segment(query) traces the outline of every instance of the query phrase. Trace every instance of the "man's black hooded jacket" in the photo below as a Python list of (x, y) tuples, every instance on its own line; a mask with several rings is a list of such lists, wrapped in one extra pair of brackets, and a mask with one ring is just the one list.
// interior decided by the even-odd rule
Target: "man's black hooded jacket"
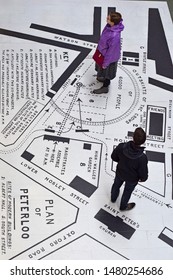
[(116, 173), (122, 180), (127, 181), (134, 183), (140, 181), (146, 181), (148, 177), (148, 168), (147, 163), (148, 165), (148, 160), (146, 155), (144, 152), (144, 147), (136, 146), (134, 142), (130, 141), (126, 143), (120, 143), (113, 151), (111, 155), (112, 160), (118, 163), (116, 169)]

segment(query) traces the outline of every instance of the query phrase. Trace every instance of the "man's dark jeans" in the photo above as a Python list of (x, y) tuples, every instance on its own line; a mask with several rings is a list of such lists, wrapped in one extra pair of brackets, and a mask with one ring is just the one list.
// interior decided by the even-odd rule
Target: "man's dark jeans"
[[(121, 200), (120, 205), (120, 210), (125, 210), (127, 206), (129, 200), (134, 189), (137, 184), (137, 181), (136, 183), (132, 183), (127, 181), (125, 181), (125, 185)], [(114, 202), (115, 202), (118, 197), (120, 190), (120, 188), (124, 182), (124, 181), (117, 176), (116, 175), (114, 182), (112, 186), (111, 193), (111, 201)]]

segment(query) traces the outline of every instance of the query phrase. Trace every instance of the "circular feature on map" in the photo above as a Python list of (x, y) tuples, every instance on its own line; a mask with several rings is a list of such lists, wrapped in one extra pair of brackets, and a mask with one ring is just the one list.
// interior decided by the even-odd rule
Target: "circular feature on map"
[[(67, 119), (67, 118), (72, 121), (83, 124), (93, 126), (107, 125), (118, 122), (126, 118), (133, 112), (139, 101), (140, 95), (140, 90), (137, 82), (135, 78), (131, 72), (127, 69), (119, 64), (117, 72), (117, 77), (111, 81), (110, 89), (109, 93), (105, 94), (93, 94), (92, 92), (94, 88), (98, 88), (102, 86), (102, 83), (97, 82), (94, 77), (93, 83), (87, 83), (86, 76), (81, 77), (80, 82), (77, 82), (74, 87), (67, 88), (65, 94), (61, 95), (61, 96), (53, 105), (60, 114)], [(94, 73), (91, 72), (91, 78)]]

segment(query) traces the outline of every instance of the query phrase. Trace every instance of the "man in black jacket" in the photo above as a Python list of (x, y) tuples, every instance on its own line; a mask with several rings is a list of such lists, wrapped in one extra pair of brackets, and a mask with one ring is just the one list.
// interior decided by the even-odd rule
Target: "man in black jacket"
[(119, 194), (120, 188), (125, 181), (125, 185), (120, 204), (120, 210), (130, 210), (135, 207), (135, 203), (128, 203), (132, 193), (138, 183), (139, 182), (143, 182), (147, 180), (148, 176), (148, 160), (146, 155), (144, 152), (144, 147), (140, 147), (146, 140), (146, 134), (142, 128), (138, 127), (134, 132), (133, 136), (133, 140), (126, 143), (121, 143), (112, 151), (111, 157), (113, 161), (117, 162), (116, 173), (115, 179), (111, 191), (111, 202), (115, 202)]

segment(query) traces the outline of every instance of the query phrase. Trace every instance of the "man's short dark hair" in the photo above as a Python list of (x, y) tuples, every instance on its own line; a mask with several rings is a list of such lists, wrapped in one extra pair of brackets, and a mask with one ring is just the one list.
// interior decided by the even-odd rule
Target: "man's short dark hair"
[(139, 127), (135, 129), (133, 136), (133, 140), (135, 144), (135, 145), (139, 146), (143, 144), (146, 140), (146, 134), (144, 130), (140, 127)]

